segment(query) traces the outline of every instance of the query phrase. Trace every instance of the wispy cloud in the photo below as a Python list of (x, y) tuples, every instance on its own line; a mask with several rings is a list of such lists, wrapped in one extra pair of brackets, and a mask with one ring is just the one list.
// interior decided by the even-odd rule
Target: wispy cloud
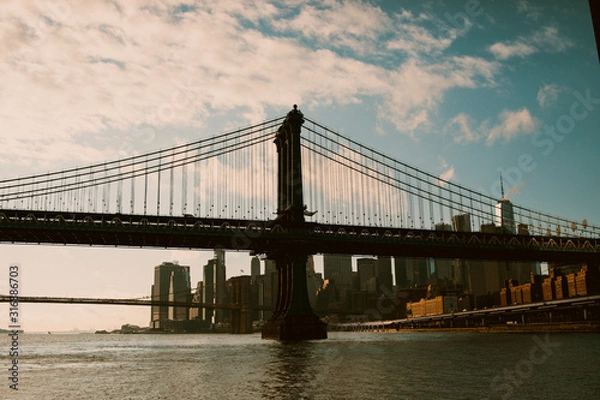
[(440, 174), (439, 178), (444, 181), (450, 181), (455, 175), (455, 170), (453, 166), (451, 167), (450, 167), (445, 171), (441, 174)]
[(505, 60), (512, 57), (524, 57), (534, 53), (538, 51), (538, 49), (526, 43), (522, 42), (508, 43), (503, 43), (499, 42), (490, 46), (489, 50), (497, 59), (501, 60)]
[(532, 54), (537, 53), (542, 51), (552, 53), (561, 52), (573, 46), (573, 42), (567, 37), (560, 34), (557, 28), (553, 26), (547, 26), (528, 36), (521, 36), (514, 41), (502, 42), (497, 42), (487, 48), (498, 60), (504, 60), (515, 57), (523, 58)]
[(480, 141), (481, 135), (477, 130), (472, 128), (473, 122), (472, 118), (465, 113), (460, 113), (448, 122), (444, 128), (445, 132), (451, 132), (455, 142), (462, 143), (468, 143)]
[(559, 94), (562, 89), (559, 85), (555, 84), (544, 84), (539, 90), (537, 95), (537, 99), (538, 103), (541, 108), (546, 108), (550, 107), (555, 104), (558, 100)]
[(371, 53), (378, 48), (377, 42), (381, 36), (393, 29), (393, 20), (384, 12), (380, 8), (368, 3), (353, 1), (337, 1), (333, 0), (319, 5), (307, 5), (300, 7), (297, 15), (291, 18), (277, 18), (270, 21), (277, 31), (284, 32), (291, 32), (316, 41), (322, 46), (349, 49), (361, 55)]
[(542, 14), (542, 7), (536, 5), (532, 5), (530, 1), (524, 0), (519, 0), (517, 3), (517, 12), (520, 14), (525, 14), (526, 18), (536, 22), (538, 21)]
[(447, 163), (446, 159), (439, 154), (438, 159), (440, 163), (439, 169), (443, 171), (439, 176), (438, 185), (445, 186), (448, 182), (454, 178), (455, 174), (455, 168)]
[(506, 193), (504, 198), (509, 200), (511, 199), (517, 194), (526, 186), (526, 181), (522, 179), (519, 183), (509, 188), (508, 193)]
[(455, 88), (473, 88), (491, 86), (495, 85), (494, 77), (499, 68), (499, 64), (495, 62), (473, 57), (465, 56), (461, 57), (455, 56), (437, 64), (422, 64), (413, 59), (409, 60), (398, 70), (390, 73), (390, 91), (384, 95), (386, 100), (379, 112), (380, 117), (392, 122), (398, 131), (412, 134), (416, 131), (430, 126), (432, 122), (432, 116), (448, 91)]
[(531, 115), (530, 111), (525, 107), (518, 110), (505, 110), (499, 113), (495, 122), (491, 119), (487, 119), (478, 124), (474, 119), (465, 113), (460, 113), (449, 121), (445, 126), (444, 131), (452, 135), (455, 142), (466, 144), (476, 142), (485, 139), (486, 145), (491, 145), (502, 139), (505, 143), (524, 135), (530, 134), (536, 130), (540, 123), (538, 119)]
[(532, 116), (527, 108), (523, 108), (516, 111), (506, 110), (501, 112), (498, 117), (499, 123), (491, 127), (487, 135), (486, 144), (491, 145), (497, 140), (502, 139), (507, 142), (521, 135), (534, 132), (539, 122)]
[[(431, 21), (432, 16), (407, 12), (388, 14), (370, 3), (331, 0), (318, 7), (300, 2), (258, 4), (248, 1), (195, 2), (191, 7), (178, 2), (148, 2), (144, 0), (132, 0), (127, 2), (88, 2), (66, 3), (64, 8), (27, 7), (11, 0), (4, 9), (6, 16), (0, 28), (0, 70), (5, 82), (0, 99), (0, 141), (4, 142), (0, 155), (25, 154), (22, 162), (27, 162), (28, 147), (32, 141), (57, 151), (52, 153), (41, 151), (38, 156), (77, 163), (110, 158), (123, 144), (104, 140), (103, 150), (96, 146), (83, 151), (90, 138), (116, 132), (130, 132), (141, 126), (168, 127), (201, 127), (214, 112), (228, 112), (251, 121), (264, 118), (266, 108), (300, 103), (307, 107), (322, 105), (358, 103), (369, 96), (378, 104), (380, 120), (391, 122), (400, 131), (411, 135), (429, 125), (446, 93), (453, 88), (477, 88), (493, 85), (500, 64), (479, 57), (459, 56), (432, 59), (421, 55), (431, 51), (444, 51), (455, 37), (437, 37), (419, 24)], [(395, 64), (378, 64), (378, 53), (392, 49), (409, 57), (395, 59)], [(79, 143), (77, 151), (73, 146), (61, 147), (59, 143)]]

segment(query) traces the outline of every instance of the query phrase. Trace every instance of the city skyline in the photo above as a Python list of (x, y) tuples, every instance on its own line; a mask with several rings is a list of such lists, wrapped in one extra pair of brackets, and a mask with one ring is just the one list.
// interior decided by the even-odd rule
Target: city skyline
[[(503, 174), (507, 194), (513, 203), (596, 225), (600, 223), (596, 203), (599, 184), (593, 163), (600, 145), (597, 129), (600, 124), (599, 67), (587, 1), (516, 2), (510, 5), (476, 1), (449, 5), (430, 2), (401, 6), (387, 2), (379, 6), (361, 1), (257, 5), (226, 2), (188, 6), (160, 3), (152, 7), (141, 1), (114, 5), (67, 3), (64, 9), (25, 6), (9, 1), (6, 10), (12, 21), (2, 26), (0, 69), (7, 83), (0, 99), (3, 111), (0, 115), (0, 179), (106, 161), (193, 140), (286, 113), (296, 102), (304, 114), (358, 141), (446, 179), (500, 198), (499, 173)], [(191, 266), (192, 284), (200, 280), (199, 271), (213, 255), (211, 251), (116, 249), (2, 244), (1, 261), (6, 271), (12, 262), (21, 265), (23, 295), (124, 298), (147, 295), (153, 267), (168, 260)], [(24, 329), (37, 331), (119, 327), (122, 323), (147, 323), (148, 309), (23, 304)], [(249, 257), (241, 253), (227, 253), (228, 277), (250, 268)], [(0, 276), (0, 285), (7, 287), (7, 276)]]

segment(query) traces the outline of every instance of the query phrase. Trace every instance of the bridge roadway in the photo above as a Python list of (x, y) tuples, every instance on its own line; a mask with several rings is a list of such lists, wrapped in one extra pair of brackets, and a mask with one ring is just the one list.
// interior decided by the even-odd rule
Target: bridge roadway
[(473, 232), (457, 232), (416, 229), (325, 224), (308, 222), (300, 228), (285, 228), (273, 221), (202, 218), (191, 216), (163, 216), (61, 212), (0, 209), (0, 243), (59, 244), (98, 246), (209, 249), (223, 249), (249, 251), (255, 253), (268, 253), (273, 250), (291, 248), (300, 249), (308, 254), (329, 253), (364, 255), (502, 260), (573, 262), (600, 262), (600, 238), (519, 235)]
[[(164, 301), (137, 299), (117, 299), (95, 298), (82, 298), (60, 297), (34, 296), (19, 296), (17, 299), (19, 303), (39, 303), (78, 304), (93, 304), (140, 306), (166, 306), (196, 308), (219, 309), (242, 309), (242, 306), (238, 304), (225, 304), (190, 302)], [(5, 295), (0, 295), (0, 303), (14, 301), (13, 297)], [(259, 307), (256, 309), (262, 309), (265, 307)]]

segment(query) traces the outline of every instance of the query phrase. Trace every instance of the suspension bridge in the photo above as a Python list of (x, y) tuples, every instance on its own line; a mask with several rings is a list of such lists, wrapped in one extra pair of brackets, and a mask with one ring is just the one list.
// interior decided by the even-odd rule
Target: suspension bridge
[(279, 273), (279, 294), (273, 317), (263, 328), (263, 337), (282, 339), (317, 339), (326, 337), (325, 326), (311, 310), (307, 296), (305, 268), (307, 255), (321, 253), (360, 254), (420, 257), (600, 263), (600, 228), (585, 221), (574, 221), (516, 205), (505, 199), (498, 199), (443, 179), (341, 135), (321, 124), (307, 118), (295, 107), (288, 114), (262, 123), (166, 149), (97, 164), (0, 181), (0, 243), (63, 244), (109, 246), (245, 250), (274, 259)]

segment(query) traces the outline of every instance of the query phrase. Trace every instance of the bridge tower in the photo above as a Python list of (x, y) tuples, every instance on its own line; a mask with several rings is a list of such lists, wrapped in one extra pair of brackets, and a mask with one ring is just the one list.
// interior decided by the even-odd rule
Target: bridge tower
[[(262, 331), (262, 338), (282, 340), (306, 340), (323, 339), (327, 338), (326, 325), (313, 311), (310, 305), (307, 288), (306, 266), (308, 255), (302, 248), (302, 244), (294, 241), (282, 247), (273, 250), (266, 256), (275, 260), (278, 273), (278, 289), (276, 306), (271, 318), (264, 325)], [(304, 122), (303, 116), (295, 104), (276, 134), (275, 142), (278, 154), (278, 208), (275, 223), (280, 225), (286, 231), (292, 233), (297, 230), (303, 229), (305, 225), (302, 180), (300, 134), (301, 126)]]

